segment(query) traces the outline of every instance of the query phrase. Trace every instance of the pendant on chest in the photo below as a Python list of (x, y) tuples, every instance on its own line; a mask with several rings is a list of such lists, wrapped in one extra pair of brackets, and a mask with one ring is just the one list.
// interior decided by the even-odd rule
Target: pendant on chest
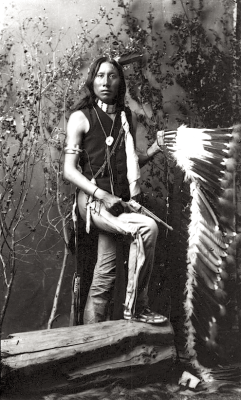
[(111, 146), (113, 144), (114, 140), (115, 139), (111, 136), (108, 136), (105, 141), (107, 146)]

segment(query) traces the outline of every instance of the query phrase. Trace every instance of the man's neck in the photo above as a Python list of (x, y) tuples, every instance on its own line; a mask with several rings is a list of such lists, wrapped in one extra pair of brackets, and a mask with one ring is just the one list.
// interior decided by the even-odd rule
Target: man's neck
[(105, 103), (99, 99), (97, 100), (96, 101), (96, 102), (98, 106), (98, 107), (102, 109), (102, 111), (106, 112), (108, 114), (115, 114), (116, 112), (116, 104), (107, 104)]

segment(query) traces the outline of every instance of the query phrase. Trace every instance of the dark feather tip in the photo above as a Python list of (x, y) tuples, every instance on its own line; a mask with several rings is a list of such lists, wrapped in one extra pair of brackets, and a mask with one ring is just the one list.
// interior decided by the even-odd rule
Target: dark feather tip
[(143, 54), (135, 53), (128, 53), (130, 54), (125, 54), (121, 56), (118, 60), (118, 63), (123, 66), (126, 65), (142, 60), (143, 56)]

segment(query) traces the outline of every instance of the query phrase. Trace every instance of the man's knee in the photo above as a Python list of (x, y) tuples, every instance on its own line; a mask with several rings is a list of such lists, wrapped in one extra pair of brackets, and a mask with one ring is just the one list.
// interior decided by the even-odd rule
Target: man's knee
[(159, 229), (157, 224), (154, 219), (150, 218), (148, 220), (148, 226), (150, 233), (153, 237), (157, 237), (158, 235)]

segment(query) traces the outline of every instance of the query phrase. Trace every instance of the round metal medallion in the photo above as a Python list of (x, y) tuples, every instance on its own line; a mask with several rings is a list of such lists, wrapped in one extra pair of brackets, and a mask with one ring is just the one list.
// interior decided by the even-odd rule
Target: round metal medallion
[(111, 146), (114, 140), (115, 139), (111, 136), (110, 136), (106, 138), (106, 142), (107, 146)]

